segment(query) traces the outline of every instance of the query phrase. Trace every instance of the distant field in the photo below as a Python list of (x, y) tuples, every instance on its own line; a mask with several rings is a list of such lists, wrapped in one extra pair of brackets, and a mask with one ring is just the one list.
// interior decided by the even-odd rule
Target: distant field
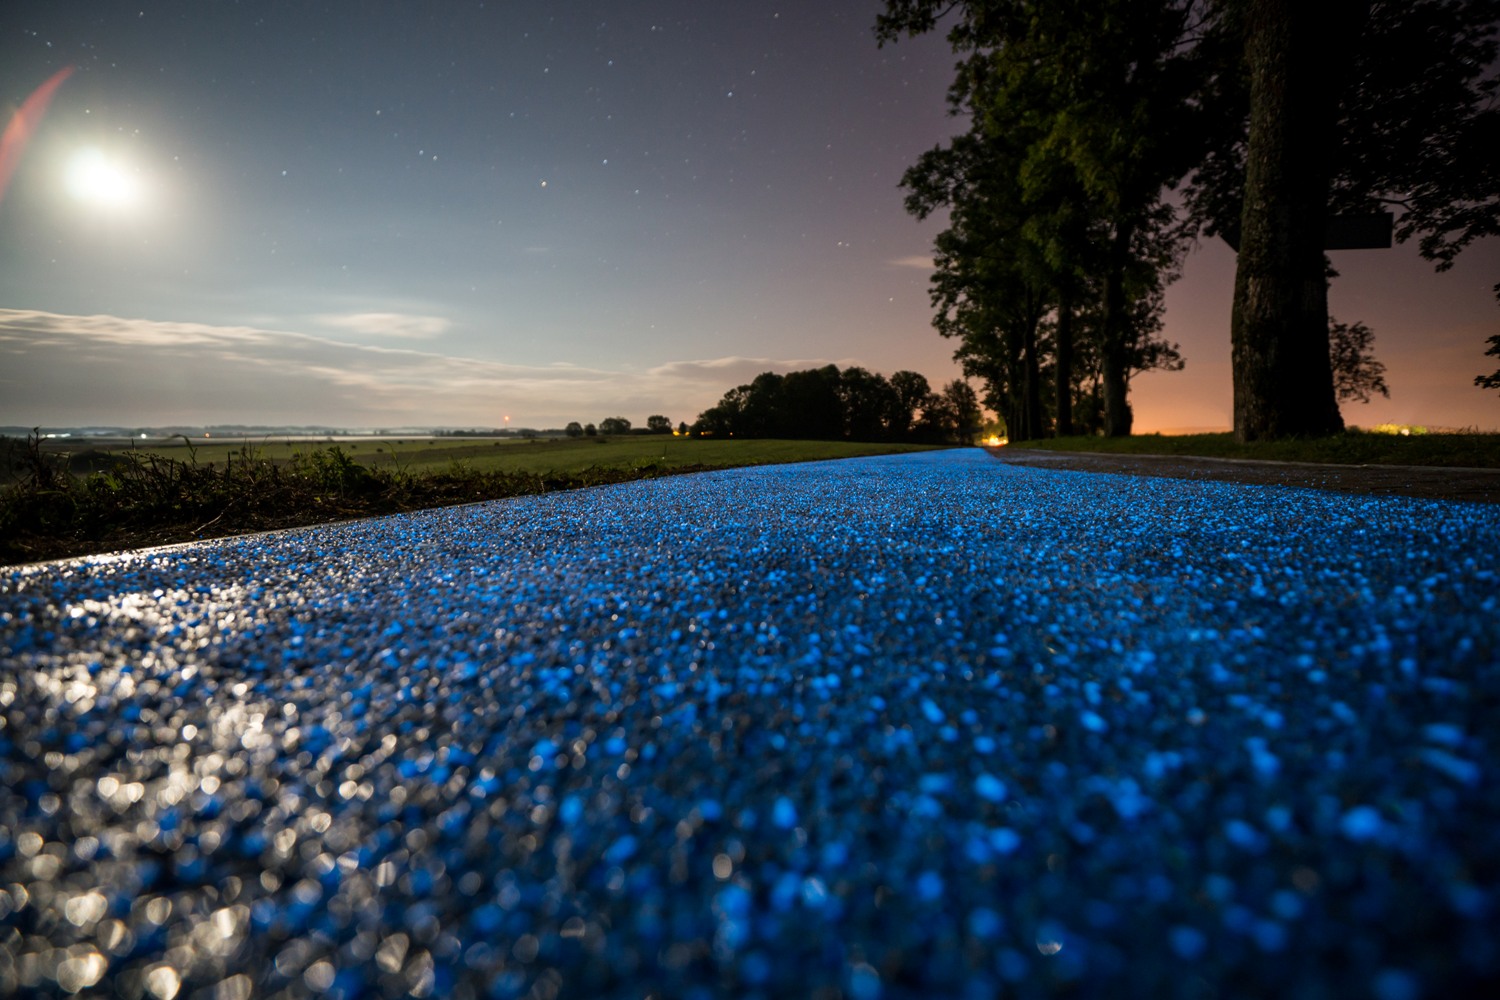
[(1383, 433), (1351, 431), (1332, 437), (1239, 444), (1230, 433), (1167, 436), (1154, 434), (1123, 438), (1075, 437), (1024, 442), (1016, 447), (1121, 454), (1152, 454), (1356, 465), (1364, 464), (1488, 468), (1500, 468), (1500, 434), (1454, 433)]
[(242, 460), (247, 452), (255, 459), (280, 463), (317, 450), (337, 447), (361, 466), (420, 474), (452, 471), (455, 467), (472, 472), (577, 473), (593, 467), (628, 469), (649, 465), (668, 468), (691, 466), (736, 466), (842, 458), (925, 450), (933, 446), (822, 441), (691, 439), (662, 434), (592, 438), (484, 439), (430, 437), (244, 441), (142, 442), (111, 441), (101, 446), (98, 442), (70, 441), (63, 447), (49, 442), (50, 450), (74, 453), (127, 451), (202, 464)]

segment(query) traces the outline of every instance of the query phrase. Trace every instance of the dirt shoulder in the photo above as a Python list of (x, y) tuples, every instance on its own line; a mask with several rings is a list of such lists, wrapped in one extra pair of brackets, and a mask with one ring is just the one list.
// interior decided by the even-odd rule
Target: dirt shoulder
[(1066, 452), (1009, 446), (985, 449), (1003, 462), (1022, 466), (1262, 485), (1281, 485), (1363, 495), (1397, 496), (1500, 504), (1500, 470), (1488, 469), (1368, 465), (1338, 465), (1153, 455), (1119, 455), (1083, 452)]

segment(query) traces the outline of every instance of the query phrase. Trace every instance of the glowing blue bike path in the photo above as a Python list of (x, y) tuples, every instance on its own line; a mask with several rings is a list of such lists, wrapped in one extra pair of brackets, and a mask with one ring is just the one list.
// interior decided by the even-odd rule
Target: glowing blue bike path
[(0, 994), (247, 997), (808, 996), (1363, 996), (1392, 1000), (1467, 995), (1500, 977), (1495, 923), (1500, 896), (1500, 508), (1018, 468), (974, 450), (727, 471), (9, 571), (0, 595)]

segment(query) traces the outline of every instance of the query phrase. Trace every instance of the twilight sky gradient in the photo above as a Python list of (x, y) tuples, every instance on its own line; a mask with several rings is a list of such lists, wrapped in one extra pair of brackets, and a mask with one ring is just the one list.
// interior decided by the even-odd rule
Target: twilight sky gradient
[[(956, 376), (951, 344), (930, 330), (926, 261), (938, 224), (905, 216), (896, 182), (917, 155), (959, 129), (943, 103), (953, 58), (937, 36), (877, 49), (871, 31), (879, 0), (554, 2), (150, 2), (11, 0), (0, 20), (0, 97), (11, 110), (58, 69), (74, 63), (0, 202), (0, 425), (311, 423), (345, 426), (553, 426), (621, 414), (639, 423), (652, 412), (690, 421), (728, 388), (761, 372), (825, 363), (923, 371), (935, 384)], [(1489, 289), (1500, 276), (1500, 247), (1490, 240), (1439, 276), (1410, 249), (1335, 254), (1334, 314), (1373, 326), (1394, 398), (1346, 408), (1346, 419), (1500, 428), (1500, 396), (1471, 386), (1500, 315)], [(1229, 425), (1228, 319), (1234, 255), (1222, 244), (1203, 245), (1168, 296), (1167, 337), (1182, 343), (1187, 371), (1139, 378), (1133, 393), (1139, 431)]]

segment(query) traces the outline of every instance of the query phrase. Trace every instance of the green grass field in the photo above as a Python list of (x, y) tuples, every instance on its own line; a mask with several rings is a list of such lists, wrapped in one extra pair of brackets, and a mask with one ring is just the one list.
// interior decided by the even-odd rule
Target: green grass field
[[(90, 449), (94, 453), (131, 452), (184, 462), (224, 464), (251, 458), (276, 463), (286, 463), (298, 456), (335, 447), (362, 466), (417, 475), (455, 471), (542, 473), (578, 473), (590, 468), (630, 469), (651, 465), (670, 469), (691, 466), (737, 466), (843, 458), (921, 450), (932, 446), (824, 441), (693, 439), (662, 435), (632, 435), (615, 437), (519, 439), (415, 438), (373, 438), (294, 441), (272, 440), (223, 442), (210, 440), (118, 443)], [(67, 449), (77, 454), (77, 444)]]
[(433, 438), (320, 441), (194, 442), (2, 441), (9, 485), (0, 485), (0, 563), (35, 561), (516, 496), (582, 488), (717, 468), (853, 457), (924, 450), (932, 446), (772, 440), (700, 440), (646, 435), (604, 438), (516, 440)]
[(1166, 436), (1154, 434), (1123, 438), (1075, 437), (1024, 442), (1017, 447), (1118, 454), (1153, 454), (1356, 465), (1400, 465), (1487, 468), (1500, 468), (1500, 434), (1454, 433), (1417, 433), (1408, 435), (1362, 431), (1352, 431), (1324, 438), (1239, 444), (1230, 433)]

